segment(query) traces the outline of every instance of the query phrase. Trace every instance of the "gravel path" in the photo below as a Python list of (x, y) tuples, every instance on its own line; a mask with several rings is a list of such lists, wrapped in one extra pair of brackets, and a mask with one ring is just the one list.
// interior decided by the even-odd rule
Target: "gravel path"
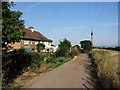
[(88, 74), (91, 72), (90, 69), (90, 64), (91, 64), (89, 59), (87, 55), (85, 54), (81, 54), (81, 55), (70, 61), (66, 63), (51, 71), (44, 74), (41, 74), (33, 79), (34, 80), (29, 81), (23, 88), (92, 88), (94, 83), (91, 80), (91, 76)]

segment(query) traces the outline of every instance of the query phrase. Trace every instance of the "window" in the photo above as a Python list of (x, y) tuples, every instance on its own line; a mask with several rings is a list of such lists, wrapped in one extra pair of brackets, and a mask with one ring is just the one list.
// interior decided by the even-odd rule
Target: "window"
[(41, 41), (39, 42), (45, 44), (45, 41)]
[(29, 41), (28, 40), (24, 40), (24, 44), (29, 44)]
[(47, 52), (49, 52), (49, 49), (47, 49)]
[(36, 45), (40, 42), (37, 41), (35, 41), (35, 45)]
[(31, 46), (32, 45), (32, 41), (30, 41)]
[(49, 41), (48, 45), (51, 46), (51, 43)]

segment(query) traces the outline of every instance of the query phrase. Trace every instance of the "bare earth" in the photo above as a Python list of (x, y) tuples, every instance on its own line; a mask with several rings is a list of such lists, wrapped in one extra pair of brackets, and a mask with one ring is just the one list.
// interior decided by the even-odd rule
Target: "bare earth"
[(95, 85), (94, 84), (91, 79), (92, 77), (90, 75), (90, 64), (91, 64), (89, 59), (87, 55), (85, 54), (81, 54), (81, 55), (70, 61), (66, 63), (51, 71), (43, 74), (38, 75), (38, 76), (31, 80), (26, 84), (25, 84), (23, 88), (91, 88)]

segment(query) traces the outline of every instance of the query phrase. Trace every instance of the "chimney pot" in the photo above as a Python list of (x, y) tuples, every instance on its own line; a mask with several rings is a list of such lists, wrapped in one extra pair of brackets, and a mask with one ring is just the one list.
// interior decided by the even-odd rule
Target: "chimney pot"
[(27, 28), (33, 32), (34, 30), (34, 28), (32, 27)]

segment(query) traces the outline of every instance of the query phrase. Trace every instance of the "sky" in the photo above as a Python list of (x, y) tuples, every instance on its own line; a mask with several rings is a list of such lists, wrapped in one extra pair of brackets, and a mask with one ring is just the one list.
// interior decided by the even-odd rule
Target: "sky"
[(71, 41), (73, 45), (80, 45), (80, 41), (85, 40), (90, 40), (90, 36), (91, 28), (90, 26), (93, 26), (93, 34), (94, 32), (93, 39), (93, 45), (96, 46), (111, 46), (118, 45), (118, 3), (116, 2), (15, 2), (16, 5), (15, 6), (11, 8), (11, 10), (24, 12), (22, 13), (24, 14), (20, 17), (25, 21), (25, 27), (27, 28), (32, 26), (35, 30), (40, 32), (48, 38), (53, 40), (53, 44), (56, 45), (58, 45), (60, 40), (62, 40), (65, 38)]

